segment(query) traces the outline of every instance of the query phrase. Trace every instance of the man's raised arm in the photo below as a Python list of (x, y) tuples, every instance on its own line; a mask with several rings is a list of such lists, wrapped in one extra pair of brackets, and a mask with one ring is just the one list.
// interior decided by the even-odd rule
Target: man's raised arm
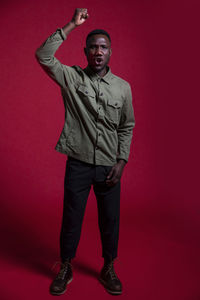
[(39, 63), (47, 74), (62, 87), (66, 85), (68, 81), (70, 81), (72, 74), (71, 68), (62, 65), (60, 61), (54, 56), (55, 53), (59, 47), (67, 37), (70, 32), (78, 26), (82, 25), (88, 17), (87, 9), (83, 8), (77, 8), (75, 11), (71, 21), (62, 28), (56, 30), (56, 32), (51, 35), (36, 51), (36, 57)]

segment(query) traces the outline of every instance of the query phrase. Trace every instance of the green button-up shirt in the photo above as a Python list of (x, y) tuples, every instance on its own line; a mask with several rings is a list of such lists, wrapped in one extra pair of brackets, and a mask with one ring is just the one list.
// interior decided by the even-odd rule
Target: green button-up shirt
[(131, 89), (129, 83), (111, 73), (110, 67), (104, 77), (100, 77), (88, 67), (83, 69), (78, 66), (67, 66), (62, 64), (54, 55), (56, 51), (67, 37), (62, 29), (57, 29), (41, 46), (36, 52), (36, 58), (47, 74), (60, 85), (65, 107), (65, 124), (56, 146), (56, 150), (69, 156), (91, 164), (111, 166), (115, 164), (118, 159), (122, 159), (128, 161), (132, 136), (132, 130), (135, 124), (134, 113), (133, 111)]

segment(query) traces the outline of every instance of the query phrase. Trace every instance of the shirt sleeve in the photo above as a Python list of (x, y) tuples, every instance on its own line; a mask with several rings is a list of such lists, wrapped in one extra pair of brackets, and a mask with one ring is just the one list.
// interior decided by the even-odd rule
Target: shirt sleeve
[(63, 42), (67, 37), (64, 32), (62, 28), (59, 28), (37, 49), (35, 54), (37, 60), (47, 74), (49, 76), (58, 84), (62, 87), (64, 87), (68, 85), (71, 80), (72, 82), (74, 75), (75, 77), (75, 72), (73, 68), (62, 64), (54, 55), (57, 50)]
[(125, 92), (125, 100), (122, 109), (121, 117), (117, 132), (118, 134), (118, 151), (117, 160), (122, 159), (126, 161), (127, 163), (129, 157), (131, 141), (132, 139), (132, 132), (135, 125), (135, 119), (133, 107), (132, 102), (132, 95), (130, 86), (127, 82), (127, 86)]

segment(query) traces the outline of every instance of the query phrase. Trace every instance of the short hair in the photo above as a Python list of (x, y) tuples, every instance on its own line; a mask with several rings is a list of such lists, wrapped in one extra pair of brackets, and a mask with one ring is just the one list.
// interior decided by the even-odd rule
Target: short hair
[(89, 33), (86, 38), (86, 46), (87, 44), (89, 39), (92, 35), (101, 34), (107, 36), (111, 44), (111, 39), (109, 33), (102, 29), (96, 29), (90, 32)]

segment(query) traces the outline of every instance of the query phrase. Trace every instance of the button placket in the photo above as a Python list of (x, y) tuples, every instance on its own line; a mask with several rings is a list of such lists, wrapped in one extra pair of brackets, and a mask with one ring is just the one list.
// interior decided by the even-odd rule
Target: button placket
[[(103, 95), (102, 91), (100, 94), (100, 86), (101, 78), (98, 78), (97, 81), (97, 94), (96, 101), (97, 107), (97, 111), (96, 128), (97, 132), (96, 133), (96, 141), (95, 150), (99, 150), (99, 146), (98, 146), (100, 135), (101, 137), (101, 134), (98, 127), (99, 127), (99, 123), (98, 122), (99, 118), (101, 118), (101, 114), (102, 108), (100, 104), (100, 99), (99, 97)], [(96, 159), (96, 154), (95, 157)]]

